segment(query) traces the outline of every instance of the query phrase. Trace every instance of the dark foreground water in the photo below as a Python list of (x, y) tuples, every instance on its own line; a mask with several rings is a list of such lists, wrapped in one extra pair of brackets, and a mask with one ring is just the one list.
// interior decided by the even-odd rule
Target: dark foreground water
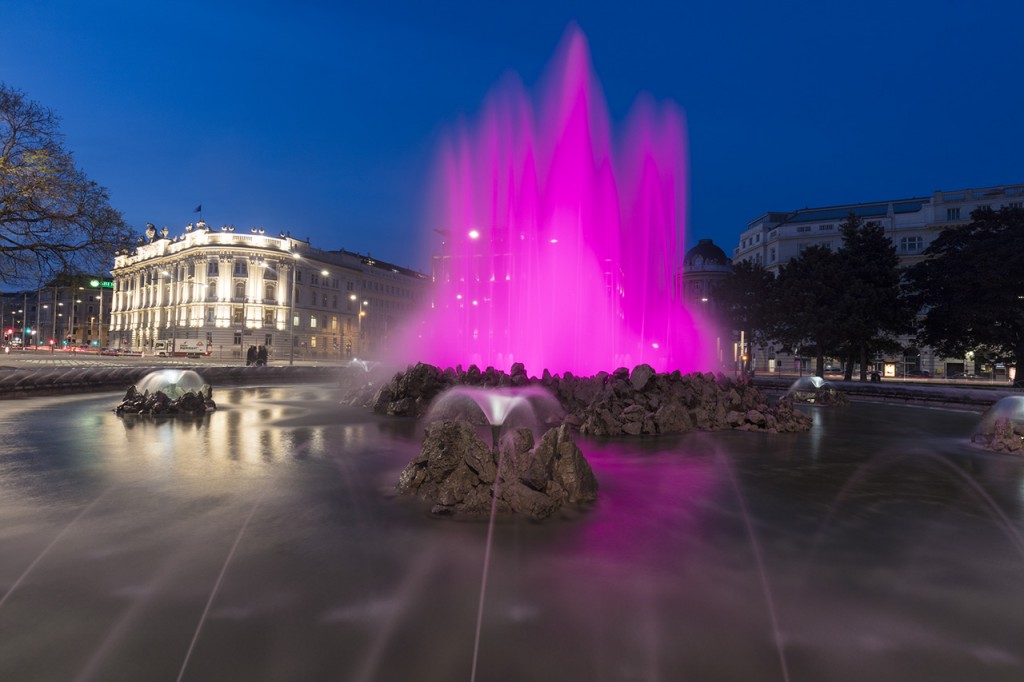
[(496, 525), (481, 604), (488, 525), (432, 518), (418, 502), (392, 495), (399, 470), (417, 453), (422, 425), (339, 407), (332, 388), (279, 387), (217, 391), (220, 409), (202, 421), (124, 421), (111, 413), (119, 394), (0, 403), (0, 680), (304, 680), (461, 681), (476, 680), (741, 680), (745, 681), (1024, 680), (1024, 461), (975, 451), (967, 442), (976, 414), (865, 404), (813, 412), (817, 423), (809, 435), (711, 433), (636, 442), (580, 442), (602, 485), (596, 506), (541, 525), (511, 520)]

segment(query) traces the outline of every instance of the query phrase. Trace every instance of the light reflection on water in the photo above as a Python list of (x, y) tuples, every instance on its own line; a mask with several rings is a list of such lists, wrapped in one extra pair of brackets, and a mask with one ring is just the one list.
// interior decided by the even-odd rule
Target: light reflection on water
[[(775, 640), (748, 526), (760, 549), (792, 680), (1020, 679), (1024, 664), (1016, 634), (1024, 623), (1024, 562), (1009, 534), (1024, 529), (1022, 460), (979, 452), (966, 442), (977, 416), (958, 412), (856, 404), (847, 408), (815, 408), (812, 434), (699, 433), (643, 441), (579, 442), (602, 486), (597, 504), (544, 525), (506, 519), (496, 526), (480, 650), (479, 679), (782, 679)], [(337, 394), (327, 386), (217, 390), (218, 410), (200, 419), (120, 419), (112, 413), (117, 394), (12, 402), (0, 414), (0, 599), (0, 679), (167, 679), (176, 676), (216, 579), (225, 572), (183, 679), (468, 679), (486, 526), (432, 518), (417, 501), (393, 497), (398, 472), (418, 451), (423, 425), (339, 407)]]

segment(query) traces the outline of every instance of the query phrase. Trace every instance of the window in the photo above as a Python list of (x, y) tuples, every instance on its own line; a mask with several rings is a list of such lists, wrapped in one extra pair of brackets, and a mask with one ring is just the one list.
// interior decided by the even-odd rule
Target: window
[(310, 328), (315, 329), (317, 326), (317, 319), (316, 315), (311, 315), (310, 318)]
[(239, 332), (235, 332), (233, 338), (233, 345), (240, 346), (242, 342), (242, 334)]
[(332, 307), (335, 309), (339, 308), (338, 307), (338, 296), (335, 294), (332, 299)]
[(316, 292), (311, 292), (311, 301), (310, 305), (315, 306), (317, 301), (317, 296)]
[(273, 284), (266, 284), (264, 292), (264, 300), (267, 301), (272, 302), (276, 301), (276, 286)]
[(264, 280), (277, 280), (277, 274), (276, 270), (275, 270), (270, 267), (263, 268), (264, 274)]
[(272, 308), (264, 308), (264, 324), (269, 325), (273, 325), (274, 322), (275, 312)]
[(239, 306), (233, 308), (233, 320), (234, 324), (242, 324), (244, 321), (244, 312), (243, 307)]
[(821, 224), (823, 225), (819, 225), (819, 231), (829, 231), (834, 230), (834, 224)]
[(1011, 202), (1007, 204), (1007, 208), (1014, 209), (1019, 209), (1024, 208), (1024, 202)]
[(266, 334), (265, 336), (265, 340), (264, 345), (269, 348), (272, 344), (273, 335), (271, 334)]
[(247, 276), (248, 274), (247, 261), (243, 260), (235, 260), (234, 263), (234, 272), (233, 270), (235, 276)]
[(326, 308), (328, 304), (328, 298), (326, 294), (323, 294), (321, 300), (321, 306)]
[(213, 306), (208, 306), (207, 311), (206, 320), (207, 324), (214, 324), (216, 320), (216, 308)]
[(350, 281), (349, 280), (346, 284), (346, 290), (349, 291), (354, 291), (354, 282)]
[(219, 273), (219, 262), (215, 260), (210, 260), (207, 265), (207, 277), (216, 277)]
[(800, 233), (810, 232), (812, 226), (808, 225), (799, 225), (801, 226), (797, 226), (797, 232)]
[(234, 296), (236, 299), (241, 298), (245, 298), (245, 282), (239, 281), (235, 282), (234, 289)]
[(947, 221), (953, 221), (960, 220), (961, 210), (959, 206), (955, 208), (947, 208)]
[(208, 283), (207, 290), (207, 300), (217, 300), (217, 281), (213, 280)]
[(900, 239), (899, 252), (905, 254), (912, 254), (919, 253), (923, 247), (923, 237), (919, 236), (913, 236), (909, 237), (903, 237)]
[(772, 247), (769, 252), (769, 258), (770, 262), (775, 262), (776, 260), (776, 248)]
[(314, 273), (311, 273), (310, 280), (311, 285), (318, 285), (319, 283), (319, 278), (318, 274)]

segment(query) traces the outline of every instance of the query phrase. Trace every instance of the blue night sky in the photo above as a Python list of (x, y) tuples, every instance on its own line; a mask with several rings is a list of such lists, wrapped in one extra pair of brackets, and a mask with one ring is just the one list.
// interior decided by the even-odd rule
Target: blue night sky
[(180, 232), (200, 203), (207, 223), (290, 231), (322, 248), (347, 248), (410, 267), (427, 268), (414, 244), (427, 230), (422, 209), (438, 139), (461, 115), (473, 119), (491, 88), (510, 70), (535, 88), (571, 20), (584, 30), (613, 122), (622, 122), (638, 93), (676, 102), (687, 114), (690, 151), (691, 201), (686, 243), (710, 236), (729, 253), (748, 221), (769, 210), (927, 195), (936, 190), (1024, 182), (1020, 26), (1024, 24), (1024, 3), (991, 0), (910, 2), (567, 2), (556, 0), (492, 3), (348, 2), (175, 0), (7, 0), (1, 4), (0, 79), (62, 115), (66, 143), (87, 175), (110, 190), (112, 203), (139, 232), (147, 221)]

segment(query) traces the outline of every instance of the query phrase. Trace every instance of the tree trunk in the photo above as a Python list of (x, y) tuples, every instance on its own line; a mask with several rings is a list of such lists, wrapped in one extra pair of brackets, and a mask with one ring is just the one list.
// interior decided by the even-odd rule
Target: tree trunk
[(844, 381), (852, 381), (853, 365), (854, 365), (853, 358), (853, 353), (851, 352), (846, 355), (844, 359)]
[(866, 344), (862, 343), (860, 347), (860, 381), (862, 382), (867, 381), (868, 369), (867, 370), (868, 354)]

